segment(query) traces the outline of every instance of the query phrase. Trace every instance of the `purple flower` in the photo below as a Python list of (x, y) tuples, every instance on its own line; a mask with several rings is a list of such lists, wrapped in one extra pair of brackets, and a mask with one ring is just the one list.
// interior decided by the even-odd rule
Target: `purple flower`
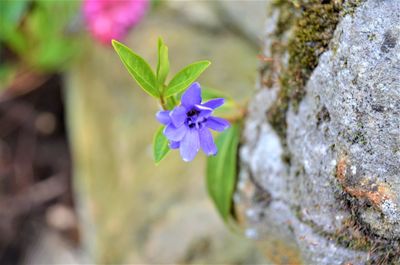
[(216, 98), (202, 104), (201, 91), (200, 83), (194, 82), (181, 97), (181, 104), (170, 111), (160, 111), (155, 115), (159, 122), (165, 125), (164, 134), (169, 141), (170, 148), (175, 149), (179, 148), (183, 160), (187, 162), (193, 160), (200, 148), (200, 146), (208, 156), (217, 154), (217, 149), (209, 129), (221, 132), (229, 127), (229, 123), (225, 120), (221, 118), (211, 116), (214, 109), (224, 104), (224, 98)]

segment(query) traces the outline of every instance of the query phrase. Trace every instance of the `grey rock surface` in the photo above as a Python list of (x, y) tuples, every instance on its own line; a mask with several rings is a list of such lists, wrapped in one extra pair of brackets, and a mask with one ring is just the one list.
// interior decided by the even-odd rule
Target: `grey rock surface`
[[(274, 84), (271, 89), (260, 85), (251, 103), (243, 135), (243, 144), (240, 151), (241, 169), (235, 201), (244, 207), (247, 225), (247, 236), (267, 241), (278, 238), (286, 242), (289, 248), (296, 249), (304, 264), (364, 264), (392, 250), (392, 260), (400, 260), (399, 246), (400, 234), (400, 43), (400, 0), (369, 1), (364, 2), (351, 14), (345, 15), (338, 24), (328, 50), (320, 56), (318, 65), (313, 72), (305, 87), (306, 94), (297, 110), (290, 108), (287, 114), (287, 149), (291, 158), (288, 164), (282, 158), (285, 147), (267, 120), (265, 113), (276, 98), (279, 84)], [(270, 56), (270, 35), (276, 25), (273, 15), (267, 24), (264, 54)], [(381, 250), (371, 249), (375, 243), (388, 248)], [(357, 238), (367, 242), (363, 247), (357, 246)], [(349, 226), (354, 221), (357, 225)], [(343, 239), (344, 235), (351, 236)]]
[(266, 16), (267, 9), (265, 7), (268, 2), (272, 2), (269, 0), (257, 0), (255, 1), (209, 1), (216, 7), (219, 12), (219, 18), (232, 29), (234, 29), (242, 35), (251, 41), (257, 46), (261, 43), (262, 35), (260, 34), (263, 30), (264, 23)]

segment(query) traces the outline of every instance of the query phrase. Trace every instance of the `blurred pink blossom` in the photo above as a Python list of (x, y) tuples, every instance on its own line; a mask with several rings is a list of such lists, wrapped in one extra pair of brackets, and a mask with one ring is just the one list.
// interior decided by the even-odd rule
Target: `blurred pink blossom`
[(114, 39), (120, 40), (127, 34), (128, 30), (139, 22), (143, 17), (149, 6), (149, 0), (84, 0), (83, 7), (84, 16), (90, 32), (97, 40), (104, 44), (111, 44), (111, 40)]

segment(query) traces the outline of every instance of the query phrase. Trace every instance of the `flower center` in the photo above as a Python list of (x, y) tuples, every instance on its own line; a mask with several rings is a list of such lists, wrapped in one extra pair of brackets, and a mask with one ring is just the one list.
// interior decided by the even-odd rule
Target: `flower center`
[(187, 111), (187, 116), (190, 117), (192, 117), (196, 115), (197, 116), (199, 112), (200, 111), (195, 110), (197, 109), (194, 109), (190, 110), (188, 113)]
[(200, 118), (199, 120), (198, 116), (200, 112), (194, 108), (186, 113), (187, 116), (186, 123), (189, 128), (193, 128), (195, 127), (198, 129), (202, 127), (202, 123), (207, 119), (203, 118)]

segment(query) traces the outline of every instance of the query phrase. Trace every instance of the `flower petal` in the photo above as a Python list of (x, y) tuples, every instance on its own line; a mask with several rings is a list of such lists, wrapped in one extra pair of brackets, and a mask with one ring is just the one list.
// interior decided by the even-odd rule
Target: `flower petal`
[(212, 99), (202, 104), (202, 106), (207, 107), (213, 109), (215, 109), (224, 104), (225, 100), (224, 98), (214, 98), (216, 99)]
[(207, 127), (211, 129), (216, 131), (220, 131), (220, 132), (225, 130), (226, 129), (230, 126), (229, 122), (221, 118), (215, 117), (209, 117), (206, 122), (205, 125)]
[(193, 129), (189, 129), (180, 144), (180, 152), (182, 159), (186, 162), (188, 162), (194, 159), (194, 158), (198, 152), (200, 147), (199, 138), (199, 134), (197, 130)]
[(182, 125), (186, 119), (187, 118), (186, 111), (185, 107), (181, 106), (178, 106), (171, 111), (169, 115), (171, 119), (171, 120), (175, 127), (178, 127)]
[(195, 106), (194, 104), (194, 110), (195, 108), (198, 112), (199, 110), (198, 117), (199, 118), (208, 117), (212, 114), (213, 110), (213, 109), (196, 104)]
[(164, 130), (164, 134), (167, 138), (168, 140), (173, 141), (179, 141), (183, 139), (188, 129), (185, 125), (179, 126), (181, 127), (175, 127), (171, 122)]
[(159, 122), (165, 125), (169, 124), (171, 122), (170, 117), (169, 115), (170, 111), (159, 111), (156, 113), (156, 117)]
[(212, 135), (208, 128), (204, 127), (199, 130), (199, 135), (200, 145), (203, 150), (206, 154), (208, 156), (212, 155), (216, 155), (217, 151), (217, 148), (212, 137)]
[(180, 147), (180, 142), (176, 141), (170, 141), (169, 143), (169, 147), (172, 149), (176, 149)]
[(192, 107), (197, 104), (200, 104), (202, 99), (201, 98), (201, 91), (200, 84), (197, 82), (196, 82), (192, 84), (191, 85), (183, 94), (181, 98), (181, 102), (184, 107), (186, 107), (186, 109), (190, 109)]

